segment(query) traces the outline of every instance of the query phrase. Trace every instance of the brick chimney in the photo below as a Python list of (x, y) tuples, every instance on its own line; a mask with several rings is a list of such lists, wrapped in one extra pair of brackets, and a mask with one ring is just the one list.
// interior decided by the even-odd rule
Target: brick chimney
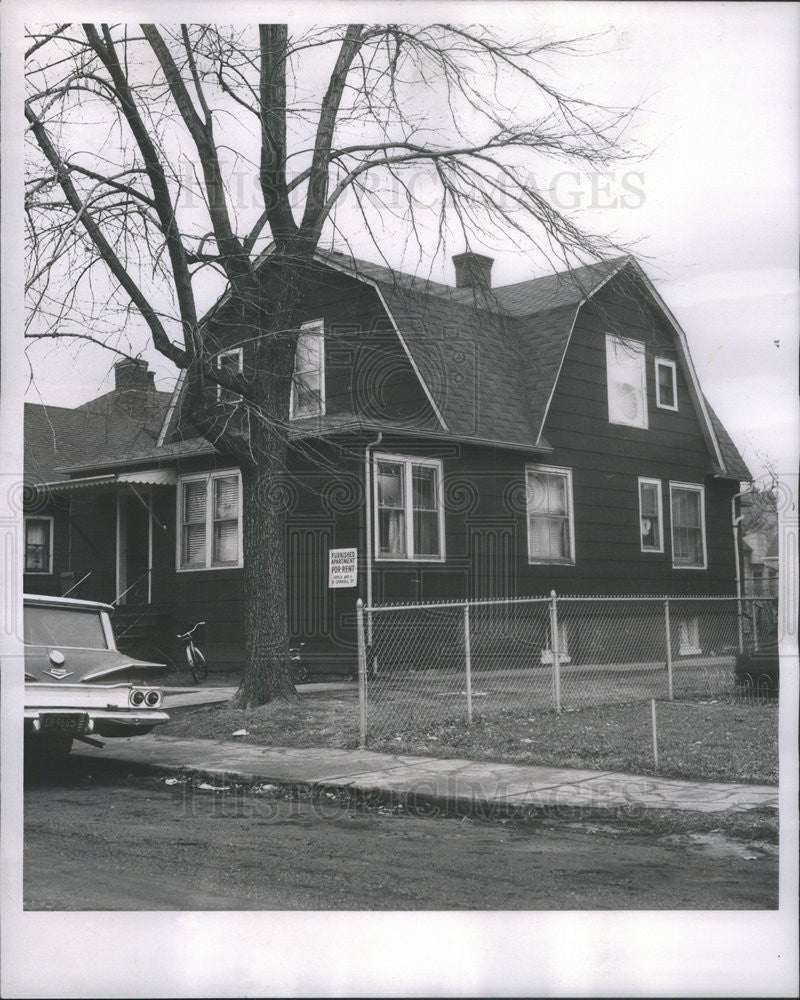
[(127, 358), (115, 363), (114, 369), (115, 373), (115, 390), (148, 389), (154, 387), (154, 373), (149, 371), (147, 361)]
[(469, 251), (452, 256), (455, 268), (456, 288), (463, 288), (470, 287), (487, 289), (491, 288), (491, 272), (493, 264), (493, 259), (487, 256)]

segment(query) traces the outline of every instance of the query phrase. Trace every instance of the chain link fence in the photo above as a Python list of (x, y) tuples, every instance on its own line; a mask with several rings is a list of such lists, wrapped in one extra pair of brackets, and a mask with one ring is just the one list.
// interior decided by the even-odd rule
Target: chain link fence
[(358, 607), (361, 744), (390, 731), (418, 729), (444, 723), (492, 719), (548, 708), (560, 712), (588, 707), (660, 699), (759, 693), (758, 681), (747, 684), (747, 656), (777, 641), (777, 600), (768, 598), (694, 597), (552, 597)]

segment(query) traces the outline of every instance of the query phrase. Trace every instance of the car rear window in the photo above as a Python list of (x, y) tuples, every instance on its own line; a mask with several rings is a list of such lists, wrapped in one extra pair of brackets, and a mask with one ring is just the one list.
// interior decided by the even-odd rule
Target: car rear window
[(39, 607), (26, 607), (24, 613), (24, 621), (25, 643), (32, 645), (40, 645), (100, 649), (107, 649), (108, 645), (102, 623), (101, 614), (97, 611), (67, 608)]

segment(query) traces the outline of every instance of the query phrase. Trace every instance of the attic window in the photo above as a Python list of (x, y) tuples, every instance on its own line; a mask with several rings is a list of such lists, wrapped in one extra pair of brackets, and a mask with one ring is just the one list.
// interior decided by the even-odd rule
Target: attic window
[(676, 363), (672, 361), (660, 358), (655, 358), (656, 404), (659, 408), (677, 411)]
[[(226, 369), (239, 374), (243, 373), (243, 349), (241, 347), (221, 352), (216, 358), (216, 367), (219, 369)], [(217, 386), (217, 402), (234, 402), (240, 399), (240, 395), (224, 388), (221, 386)]]
[(646, 385), (645, 346), (643, 342), (606, 335), (606, 348), (609, 422), (611, 423), (647, 429), (648, 424)]
[(302, 324), (297, 342), (290, 400), (290, 419), (296, 419), (325, 414), (324, 344), (324, 321), (319, 319)]

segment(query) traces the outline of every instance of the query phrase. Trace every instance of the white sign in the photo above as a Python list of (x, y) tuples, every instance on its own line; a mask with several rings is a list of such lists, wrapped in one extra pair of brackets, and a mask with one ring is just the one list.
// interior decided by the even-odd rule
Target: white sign
[(350, 588), (357, 586), (357, 548), (329, 549), (329, 588)]

